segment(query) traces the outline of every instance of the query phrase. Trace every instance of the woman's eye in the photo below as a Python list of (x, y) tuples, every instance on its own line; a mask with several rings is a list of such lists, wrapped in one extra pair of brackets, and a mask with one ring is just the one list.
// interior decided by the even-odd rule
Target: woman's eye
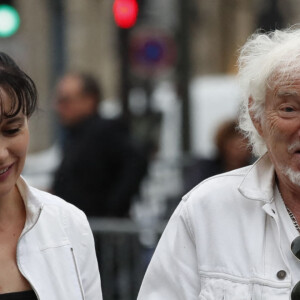
[(13, 135), (19, 132), (20, 130), (20, 128), (15, 128), (13, 129), (9, 129), (5, 130), (5, 133), (8, 135)]

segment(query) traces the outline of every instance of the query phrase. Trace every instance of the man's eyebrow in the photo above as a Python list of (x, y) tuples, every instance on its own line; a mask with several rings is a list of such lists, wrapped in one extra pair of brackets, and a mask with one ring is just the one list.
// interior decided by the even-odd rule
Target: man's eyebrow
[(293, 90), (287, 91), (289, 90), (284, 90), (282, 91), (278, 91), (277, 94), (278, 97), (285, 97), (292, 96), (296, 97), (300, 95), (299, 94), (297, 91)]
[(25, 119), (25, 117), (12, 117), (14, 118), (9, 118), (5, 119), (5, 122), (7, 125), (20, 122), (23, 123)]

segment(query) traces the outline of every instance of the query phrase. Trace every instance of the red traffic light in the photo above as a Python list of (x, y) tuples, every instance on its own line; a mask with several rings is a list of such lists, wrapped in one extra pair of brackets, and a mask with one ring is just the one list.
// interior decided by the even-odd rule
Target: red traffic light
[(115, 0), (113, 6), (113, 11), (116, 24), (121, 28), (126, 29), (127, 29), (133, 26), (136, 22), (137, 17), (138, 13), (138, 5), (136, 1), (137, 0)]

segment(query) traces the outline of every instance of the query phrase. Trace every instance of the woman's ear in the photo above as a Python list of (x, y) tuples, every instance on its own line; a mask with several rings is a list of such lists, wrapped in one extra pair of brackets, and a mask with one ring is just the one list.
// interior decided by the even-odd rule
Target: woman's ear
[(249, 114), (253, 124), (255, 127), (260, 136), (264, 135), (263, 134), (262, 126), (261, 121), (262, 120), (258, 120), (254, 113), (254, 111), (252, 109), (253, 101), (254, 101), (252, 97), (250, 96), (248, 100), (248, 108)]

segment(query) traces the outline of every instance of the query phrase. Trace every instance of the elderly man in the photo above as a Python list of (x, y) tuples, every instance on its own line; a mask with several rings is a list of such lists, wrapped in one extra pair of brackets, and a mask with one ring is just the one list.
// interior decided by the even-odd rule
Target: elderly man
[(300, 299), (300, 263), (297, 257), (300, 252), (299, 229), (300, 217), (300, 29), (295, 28), (266, 34), (254, 34), (241, 50), (239, 61), (241, 85), (244, 92), (244, 99), (240, 122), (240, 126), (250, 141), (254, 154), (262, 156), (254, 165), (216, 176), (206, 180), (197, 186), (183, 198), (166, 228), (145, 276), (138, 299), (143, 300), (158, 300), (162, 299), (183, 300), (207, 300), (228, 299), (232, 300), (275, 299)]

